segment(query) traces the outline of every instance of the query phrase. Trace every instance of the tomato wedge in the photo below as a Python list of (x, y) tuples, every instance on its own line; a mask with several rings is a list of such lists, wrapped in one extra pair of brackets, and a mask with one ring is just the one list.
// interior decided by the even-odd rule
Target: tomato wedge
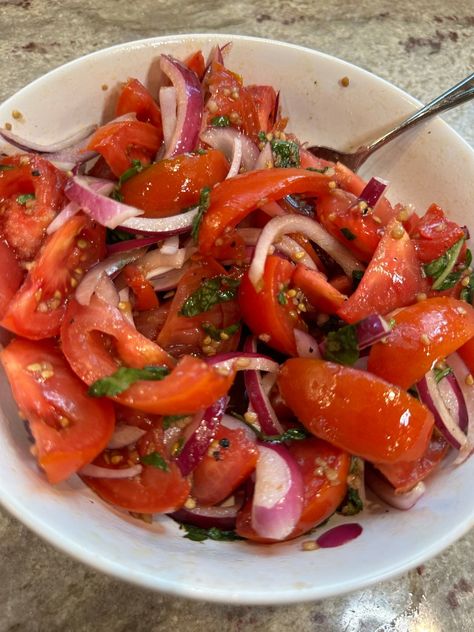
[(58, 335), (67, 302), (84, 273), (105, 255), (105, 228), (83, 215), (75, 215), (48, 238), (21, 287), (11, 300), (0, 324), (9, 330), (29, 339), (42, 339)]
[(319, 360), (293, 358), (286, 361), (280, 372), (278, 383), (283, 399), (310, 432), (350, 453), (377, 463), (393, 463), (418, 459), (423, 455), (430, 439), (434, 421), (432, 414), (417, 400), (404, 391), (367, 372)]
[[(61, 330), (62, 349), (73, 370), (85, 382), (89, 384), (116, 371), (120, 362), (132, 367), (139, 368), (149, 365), (165, 365), (172, 368), (175, 362), (163, 349), (142, 335), (124, 318), (119, 310), (93, 297), (90, 306), (81, 306), (75, 300), (70, 303), (66, 312)], [(184, 356), (166, 379), (151, 382), (138, 381), (113, 399), (118, 402), (135, 409), (157, 414), (170, 414), (191, 413), (208, 406), (227, 393), (233, 380), (234, 374), (222, 375), (204, 362), (192, 356)], [(114, 347), (116, 355), (111, 351)]]
[[(344, 499), (347, 489), (347, 477), (349, 473), (351, 459), (350, 455), (336, 447), (320, 439), (311, 438), (306, 440), (292, 442), (288, 448), (301, 469), (304, 486), (304, 496), (302, 513), (293, 531), (286, 539), (293, 539), (305, 533), (325, 520), (333, 514)], [(260, 542), (272, 542), (272, 540), (258, 536), (251, 526), (251, 500), (243, 508), (239, 513), (237, 519), (237, 533), (243, 537)]]
[(182, 277), (177, 286), (175, 295), (171, 303), (167, 318), (157, 338), (157, 343), (176, 357), (191, 353), (199, 356), (203, 355), (203, 347), (210, 347), (203, 342), (210, 336), (205, 329), (210, 326), (219, 331), (233, 325), (238, 325), (237, 331), (226, 339), (211, 340), (215, 352), (226, 352), (236, 350), (240, 337), (240, 309), (236, 300), (229, 301), (215, 305), (209, 310), (191, 317), (181, 315), (180, 311), (187, 298), (199, 288), (204, 279), (227, 274), (226, 270), (215, 261), (210, 258), (206, 260), (194, 262)]
[(328, 314), (334, 314), (344, 304), (346, 297), (333, 286), (327, 279), (325, 275), (317, 270), (308, 269), (304, 264), (298, 264), (293, 274), (292, 281), (295, 286), (302, 290), (311, 305), (318, 310)]
[(226, 499), (251, 473), (255, 468), (258, 458), (258, 450), (255, 442), (248, 437), (246, 431), (240, 428), (232, 429), (219, 425), (208, 453), (193, 471), (192, 497), (200, 504), (207, 505), (213, 505)]
[(255, 335), (259, 336), (271, 347), (289, 355), (296, 355), (296, 345), (294, 335), (294, 328), (305, 329), (306, 325), (299, 316), (297, 309), (292, 300), (287, 298), (286, 293), (289, 288), (295, 268), (291, 263), (276, 256), (267, 256), (263, 278), (263, 287), (260, 292), (256, 291), (247, 274), (244, 275), (241, 281), (238, 298), (243, 320)]
[(121, 193), (126, 204), (145, 210), (145, 217), (160, 217), (174, 215), (180, 212), (184, 209), (198, 204), (201, 190), (206, 187), (211, 187), (215, 184), (225, 179), (229, 169), (229, 165), (224, 155), (219, 150), (209, 150), (202, 154), (183, 154), (171, 159), (162, 160), (150, 166), (128, 180), (121, 186)]
[(63, 190), (67, 176), (45, 159), (37, 155), (24, 154), (3, 158), (0, 162), (0, 233), (8, 243), (20, 260), (31, 261), (37, 253), (45, 237), (46, 228), (66, 202)]
[(405, 308), (392, 316), (396, 324), (385, 343), (376, 343), (371, 349), (368, 362), (368, 370), (388, 381), (406, 389), (418, 382), (432, 367), (437, 360), (443, 359), (455, 351), (474, 336), (474, 308), (466, 303), (450, 297), (430, 298)]
[(410, 237), (412, 235), (414, 245), (418, 259), (423, 263), (427, 263), (442, 256), (445, 252), (465, 235), (463, 228), (454, 222), (447, 219), (443, 210), (437, 204), (432, 204), (428, 209), (423, 217), (416, 221), (413, 217), (410, 223), (411, 227)]
[(152, 124), (139, 121), (121, 121), (107, 124), (99, 128), (92, 137), (87, 148), (96, 151), (102, 155), (116, 177), (120, 177), (126, 170), (130, 168), (134, 159), (146, 164), (150, 163), (156, 154), (162, 140), (162, 133)]
[(73, 373), (59, 349), (50, 341), (33, 342), (20, 339), (15, 339), (0, 353), (0, 357), (22, 416), (27, 419), (35, 441), (34, 452), (50, 483), (54, 484), (64, 480), (95, 458), (106, 446), (114, 430), (115, 415), (112, 403), (103, 399), (95, 400), (88, 397), (86, 387)]
[(2, 271), (0, 278), (0, 318), (3, 318), (8, 306), (14, 295), (20, 286), (24, 276), (24, 273), (20, 267), (16, 258), (8, 245), (4, 241), (0, 240), (0, 268)]
[[(117, 479), (94, 478), (81, 475), (82, 480), (105, 501), (129, 511), (140, 513), (160, 513), (172, 511), (182, 506), (189, 494), (190, 486), (189, 481), (182, 476), (178, 467), (166, 457), (166, 453), (163, 444), (163, 434), (161, 429), (155, 427), (139, 440), (136, 447), (136, 452), (140, 458), (155, 452), (160, 456), (161, 468), (150, 465), (142, 464), (142, 472), (133, 478)], [(106, 464), (99, 458), (97, 462), (102, 468)]]
[(291, 168), (274, 168), (260, 170), (244, 173), (220, 183), (212, 190), (210, 207), (204, 216), (199, 233), (199, 250), (205, 254), (210, 254), (217, 239), (222, 238), (224, 231), (229, 230), (234, 227), (259, 206), (293, 193), (307, 193), (315, 196), (324, 194), (329, 191), (330, 177), (303, 169)]
[(413, 303), (416, 299), (417, 294), (423, 290), (424, 284), (413, 245), (405, 230), (397, 220), (393, 220), (387, 227), (385, 232), (363, 277), (355, 291), (337, 312), (340, 317), (347, 322), (354, 323), (372, 314), (386, 314), (393, 310)]
[(150, 93), (140, 81), (135, 78), (129, 78), (123, 86), (117, 102), (116, 113), (117, 117), (130, 113), (136, 113), (137, 119), (144, 122), (150, 123), (156, 127), (162, 135), (162, 122), (160, 109)]
[(200, 80), (202, 80), (206, 69), (206, 65), (202, 51), (199, 50), (187, 57), (184, 63), (190, 70), (194, 71)]
[(149, 310), (159, 306), (159, 302), (151, 282), (146, 277), (140, 268), (133, 264), (127, 264), (123, 270), (123, 276), (125, 281), (134, 294), (134, 308), (139, 311)]

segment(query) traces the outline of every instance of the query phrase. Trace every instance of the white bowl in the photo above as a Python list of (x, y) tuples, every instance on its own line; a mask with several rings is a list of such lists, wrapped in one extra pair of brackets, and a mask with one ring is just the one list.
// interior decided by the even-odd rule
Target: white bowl
[[(298, 541), (269, 546), (244, 543), (194, 542), (184, 539), (176, 524), (166, 518), (149, 527), (107, 507), (76, 478), (53, 488), (45, 482), (29, 453), (29, 445), (4, 376), (0, 377), (1, 419), (0, 500), (14, 515), (42, 537), (74, 557), (102, 571), (152, 589), (193, 598), (231, 603), (276, 604), (325, 598), (364, 587), (406, 571), (435, 555), (465, 533), (474, 524), (474, 497), (472, 493), (474, 458), (455, 469), (446, 468), (428, 481), (428, 494), (408, 513), (388, 509), (356, 516), (364, 530), (359, 538), (341, 548), (302, 552)], [(246, 82), (268, 83), (281, 90), (283, 108), (290, 118), (289, 128), (311, 144), (325, 144), (343, 148), (352, 140), (356, 143), (413, 110), (418, 104), (414, 99), (384, 81), (356, 67), (323, 54), (297, 46), (248, 37), (221, 35), (180, 35), (133, 42), (107, 49), (71, 62), (27, 86), (0, 107), (0, 121), (9, 120), (13, 109), (23, 112), (23, 123), (14, 122), (14, 132), (41, 143), (60, 139), (90, 123), (105, 119), (112, 107), (118, 83), (133, 75), (154, 88), (160, 80), (158, 57), (163, 51), (182, 58), (196, 49), (234, 41), (227, 65), (243, 75)], [(456, 221), (469, 224), (474, 176), (474, 151), (442, 121), (436, 119), (381, 151), (362, 171), (392, 180), (389, 197), (394, 201), (413, 202), (421, 212), (433, 201), (443, 206)], [(338, 81), (348, 75), (351, 84), (344, 89)]]

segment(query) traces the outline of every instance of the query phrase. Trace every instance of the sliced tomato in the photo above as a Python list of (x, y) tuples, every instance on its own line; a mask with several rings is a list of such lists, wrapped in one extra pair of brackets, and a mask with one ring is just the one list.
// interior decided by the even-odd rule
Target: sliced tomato
[(474, 337), (473, 337), (460, 347), (457, 351), (469, 370), (471, 374), (474, 374)]
[(64, 480), (95, 458), (106, 446), (114, 430), (115, 416), (112, 403), (102, 399), (95, 400), (88, 397), (86, 387), (73, 373), (59, 349), (50, 341), (33, 342), (20, 339), (15, 339), (0, 353), (0, 357), (22, 416), (27, 419), (35, 441), (34, 452), (49, 481), (54, 484)]
[[(61, 330), (62, 349), (73, 370), (87, 385), (114, 373), (122, 363), (129, 367), (142, 368), (148, 365), (159, 365), (174, 366), (174, 360), (160, 347), (137, 332), (118, 309), (106, 304), (94, 297), (89, 306), (81, 306), (74, 300), (68, 305)], [(208, 406), (227, 393), (233, 380), (234, 374), (223, 375), (201, 360), (191, 356), (185, 356), (165, 379), (158, 381), (138, 381), (113, 399), (118, 402), (135, 409), (156, 414), (170, 414), (191, 413)]]
[[(178, 467), (167, 458), (163, 443), (163, 434), (161, 429), (155, 427), (139, 440), (136, 447), (137, 461), (141, 463), (140, 458), (156, 452), (159, 456), (161, 467), (143, 464), (141, 473), (132, 478), (117, 479), (94, 478), (81, 475), (82, 480), (105, 501), (129, 511), (140, 513), (160, 513), (172, 511), (182, 506), (189, 494), (190, 486), (188, 480), (183, 477)], [(114, 468), (99, 458), (97, 464), (115, 469), (129, 467), (134, 463), (124, 463), (123, 461)]]
[(206, 65), (202, 51), (199, 50), (187, 57), (184, 63), (190, 70), (194, 71), (200, 80), (202, 80), (206, 69)]
[(425, 286), (422, 278), (419, 264), (411, 241), (400, 222), (393, 220), (387, 227), (384, 235), (378, 246), (376, 251), (356, 290), (338, 311), (338, 315), (347, 322), (354, 323), (374, 313), (385, 314), (393, 310), (413, 303)]
[(161, 143), (162, 137), (158, 129), (152, 124), (139, 121), (121, 121), (107, 124), (99, 128), (90, 140), (87, 148), (96, 151), (102, 155), (116, 177), (120, 177), (132, 164), (132, 160), (138, 160), (143, 164), (149, 164), (153, 159)]
[(58, 335), (67, 302), (84, 273), (105, 255), (105, 229), (89, 218), (81, 214), (73, 217), (48, 238), (21, 287), (11, 300), (0, 324), (9, 330), (29, 339), (42, 339)]
[(295, 267), (289, 262), (279, 257), (273, 255), (267, 257), (265, 267), (263, 279), (263, 287), (260, 292), (256, 291), (247, 274), (243, 276), (239, 290), (239, 303), (243, 320), (255, 335), (262, 337), (268, 345), (288, 355), (296, 355), (296, 345), (294, 335), (294, 329), (305, 329), (305, 325), (291, 299), (287, 299), (286, 292), (290, 286)]
[(344, 304), (346, 297), (337, 290), (327, 279), (325, 275), (317, 270), (313, 270), (302, 264), (298, 264), (295, 269), (292, 278), (293, 285), (302, 290), (308, 300), (314, 308), (325, 313), (334, 314)]
[(135, 78), (129, 78), (123, 86), (119, 96), (116, 108), (116, 115), (117, 117), (130, 113), (135, 113), (139, 121), (150, 123), (156, 127), (162, 136), (162, 121), (160, 108), (148, 90), (140, 81)]
[[(259, 118), (256, 105), (250, 90), (243, 86), (241, 77), (224, 67), (221, 63), (214, 61), (211, 66), (210, 72), (207, 78), (210, 97), (207, 103), (207, 108), (212, 116), (225, 116), (229, 117), (231, 124), (236, 127), (256, 142), (260, 129)], [(209, 106), (212, 101), (212, 107)]]
[(258, 450), (255, 442), (248, 438), (246, 431), (240, 428), (232, 429), (219, 425), (209, 451), (200, 462), (193, 472), (192, 497), (200, 504), (207, 505), (214, 505), (226, 499), (249, 476), (256, 466), (258, 455)]
[(24, 273), (18, 263), (17, 259), (8, 245), (4, 241), (0, 240), (0, 268), (2, 271), (0, 278), (0, 320), (4, 315), (10, 302), (23, 281)]
[(445, 358), (466, 343), (474, 334), (474, 308), (466, 303), (450, 297), (440, 297), (427, 299), (405, 308), (392, 315), (395, 325), (385, 343), (377, 343), (371, 347), (368, 363), (368, 370), (386, 380), (403, 388), (408, 388), (420, 380), (432, 367), (436, 361)]
[(145, 217), (158, 217), (174, 215), (180, 212), (184, 209), (198, 204), (201, 190), (224, 180), (229, 170), (229, 164), (222, 152), (212, 149), (202, 154), (184, 154), (171, 159), (162, 160), (142, 171), (128, 180), (122, 186), (120, 191), (126, 204), (145, 210)]
[[(347, 489), (347, 481), (351, 460), (350, 455), (336, 447), (315, 437), (307, 440), (292, 442), (288, 448), (301, 469), (304, 486), (304, 496), (302, 513), (293, 531), (286, 539), (293, 539), (305, 533), (325, 520), (333, 514), (344, 499)], [(272, 540), (258, 536), (251, 526), (251, 500), (244, 507), (238, 514), (236, 530), (238, 534), (249, 539), (261, 542), (271, 542)], [(331, 479), (326, 475), (330, 472)]]
[[(20, 260), (31, 261), (37, 253), (46, 235), (46, 228), (66, 202), (63, 190), (67, 176), (45, 159), (37, 155), (24, 154), (3, 158), (0, 162), (0, 233)], [(20, 197), (25, 195), (33, 196), (29, 198)]]
[(316, 196), (328, 192), (330, 179), (324, 175), (303, 169), (291, 168), (274, 168), (248, 172), (226, 180), (217, 185), (212, 191), (210, 207), (204, 216), (199, 233), (199, 247), (202, 253), (210, 254), (217, 239), (221, 238), (225, 231), (233, 228), (250, 213), (266, 202), (279, 199), (289, 194), (296, 193), (306, 193)]
[(158, 307), (159, 302), (152, 284), (146, 277), (139, 267), (133, 264), (128, 264), (123, 270), (123, 275), (126, 282), (132, 291), (135, 299), (134, 306), (138, 311), (143, 311)]
[(434, 421), (432, 414), (417, 400), (404, 391), (367, 372), (319, 360), (293, 358), (285, 362), (278, 377), (278, 383), (283, 399), (310, 432), (350, 453), (378, 463), (394, 463), (420, 458), (425, 451), (432, 433)]
[(449, 451), (450, 447), (446, 440), (435, 430), (426, 451), (420, 458), (415, 461), (392, 464), (377, 464), (376, 466), (384, 476), (392, 485), (397, 493), (403, 493), (407, 492), (437, 469), (442, 461)]
[(149, 339), (155, 341), (166, 320), (169, 310), (171, 302), (170, 300), (160, 303), (159, 307), (139, 312), (134, 315), (134, 319), (135, 325), (138, 331)]
[[(201, 285), (204, 279), (227, 274), (226, 270), (215, 261), (210, 258), (206, 260), (194, 262), (178, 283), (175, 295), (171, 303), (167, 318), (157, 338), (157, 343), (174, 356), (179, 357), (185, 354), (203, 355), (203, 347), (210, 347), (203, 342), (209, 335), (204, 328), (209, 325), (219, 330), (239, 323), (241, 318), (239, 306), (236, 300), (229, 301), (215, 305), (209, 310), (191, 317), (180, 315), (184, 303)], [(223, 340), (211, 341), (214, 346), (214, 352), (226, 352), (236, 350), (240, 337), (240, 326), (236, 333)]]
[(250, 85), (246, 88), (251, 96), (257, 113), (260, 131), (268, 132), (272, 129), (275, 122), (277, 112), (275, 111), (277, 99), (276, 92), (272, 86), (264, 85)]
[(416, 222), (412, 220), (411, 225), (411, 233), (417, 256), (421, 262), (427, 263), (442, 256), (445, 252), (465, 235), (464, 229), (454, 222), (447, 219), (443, 210), (437, 204), (432, 204), (428, 209), (423, 217)]

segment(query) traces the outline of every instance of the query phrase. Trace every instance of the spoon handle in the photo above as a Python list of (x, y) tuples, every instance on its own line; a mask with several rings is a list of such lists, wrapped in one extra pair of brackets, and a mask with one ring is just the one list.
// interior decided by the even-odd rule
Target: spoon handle
[(430, 117), (450, 109), (456, 106), (468, 101), (474, 97), (474, 72), (460, 82), (411, 115), (394, 128), (386, 133), (365, 147), (367, 154), (370, 154), (379, 148), (398, 136), (403, 132), (424, 120)]

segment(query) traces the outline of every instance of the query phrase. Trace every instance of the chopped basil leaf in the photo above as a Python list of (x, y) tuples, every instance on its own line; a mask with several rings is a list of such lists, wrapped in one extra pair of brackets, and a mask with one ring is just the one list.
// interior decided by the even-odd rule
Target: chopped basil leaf
[(199, 200), (198, 211), (192, 222), (192, 227), (191, 234), (194, 241), (197, 241), (199, 234), (200, 227), (203, 217), (205, 213), (209, 207), (210, 203), (210, 187), (204, 187), (200, 192), (200, 196)]
[(328, 171), (329, 167), (327, 166), (324, 167), (319, 169), (320, 168), (310, 167), (306, 167), (306, 170), (322, 174), (324, 174)]
[(450, 374), (452, 374), (452, 369), (448, 366), (444, 367), (446, 368), (434, 368), (433, 370), (436, 383), (438, 383), (444, 378)]
[(212, 126), (217, 127), (226, 127), (230, 126), (230, 120), (228, 116), (224, 115), (219, 115), (221, 116), (216, 116), (212, 118), (210, 122)]
[(280, 168), (298, 167), (300, 164), (299, 148), (298, 144), (292, 141), (285, 141), (277, 139), (271, 140), (271, 147), (273, 155), (274, 166)]
[(452, 271), (455, 265), (465, 240), (464, 236), (451, 247), (440, 257), (423, 266), (425, 274), (433, 279), (432, 289), (441, 291), (452, 287), (456, 284), (460, 277), (460, 273)]
[(364, 271), (362, 270), (353, 270), (352, 273), (352, 282), (355, 290), (358, 286), (364, 275)]
[[(15, 168), (15, 165), (3, 164), (1, 164), (0, 167), (0, 171), (2, 171), (11, 170)], [(39, 173), (38, 174), (39, 176)]]
[(252, 424), (247, 422), (244, 417), (233, 412), (232, 414), (243, 421), (246, 425), (254, 431), (259, 440), (271, 443), (282, 443), (286, 441), (303, 440), (311, 436), (303, 427), (296, 427), (288, 429), (279, 435), (268, 435), (262, 432)]
[(180, 529), (187, 531), (183, 537), (197, 542), (201, 542), (209, 539), (217, 541), (231, 541), (242, 540), (246, 539), (240, 536), (234, 531), (226, 531), (213, 527), (209, 529), (206, 529), (187, 524), (180, 524)]
[(356, 239), (356, 235), (351, 232), (347, 227), (344, 227), (340, 229), (340, 231), (347, 240), (351, 241)]
[(120, 188), (123, 184), (134, 176), (143, 171), (144, 167), (140, 160), (133, 159), (132, 162), (132, 166), (124, 172), (122, 174), (119, 178), (118, 183), (118, 188)]
[[(214, 341), (220, 341), (226, 339), (226, 336), (229, 337), (235, 334), (239, 329), (241, 325), (239, 320), (239, 322), (232, 324), (225, 328), (221, 329), (217, 328), (211, 323), (205, 322), (201, 324), (202, 329), (204, 330), (206, 334), (210, 336)], [(220, 336), (224, 333), (224, 337)]]
[(163, 427), (165, 430), (170, 428), (171, 426), (180, 421), (191, 415), (188, 414), (181, 414), (177, 415), (165, 415), (162, 419)]
[(114, 188), (109, 197), (119, 202), (123, 202), (123, 196), (117, 188)]
[(258, 134), (258, 140), (261, 142), (267, 142), (268, 139), (267, 138), (266, 132), (262, 131), (261, 130)]
[(22, 205), (26, 205), (27, 202), (31, 200), (35, 200), (35, 195), (31, 193), (27, 193), (29, 194), (23, 194), (18, 196), (16, 199), (17, 202)]
[(474, 274), (471, 274), (469, 278), (469, 282), (467, 286), (462, 289), (460, 293), (460, 299), (465, 301), (470, 304), (472, 304), (474, 300)]
[(324, 349), (324, 355), (325, 359), (346, 365), (353, 365), (359, 357), (358, 342), (355, 325), (347, 325), (336, 331), (329, 332), (325, 340)]
[(146, 455), (140, 457), (141, 463), (160, 469), (165, 472), (169, 471), (168, 465), (163, 457), (157, 452), (153, 452)]
[(122, 230), (118, 228), (112, 229), (106, 228), (106, 244), (112, 244), (133, 239), (134, 239), (134, 235), (126, 231)]
[(188, 297), (183, 304), (179, 313), (184, 316), (193, 317), (201, 313), (209, 311), (214, 305), (235, 299), (237, 295), (237, 289), (240, 283), (240, 279), (237, 279), (223, 275), (203, 280), (199, 288)]
[(288, 303), (288, 299), (286, 293), (287, 287), (284, 287), (278, 292), (277, 297), (278, 303), (281, 305), (287, 305)]
[(359, 494), (357, 490), (353, 487), (349, 486), (345, 497), (337, 511), (341, 514), (347, 516), (352, 516), (357, 514), (363, 510), (364, 506)]
[(164, 366), (149, 366), (140, 369), (125, 367), (120, 367), (116, 372), (109, 376), (100, 379), (94, 382), (88, 389), (88, 394), (93, 397), (114, 396), (124, 391), (137, 381), (142, 380), (160, 380), (165, 378), (169, 373), (169, 369)]
[(473, 259), (472, 253), (470, 249), (467, 249), (465, 255), (465, 259), (464, 264), (465, 268), (470, 267)]

